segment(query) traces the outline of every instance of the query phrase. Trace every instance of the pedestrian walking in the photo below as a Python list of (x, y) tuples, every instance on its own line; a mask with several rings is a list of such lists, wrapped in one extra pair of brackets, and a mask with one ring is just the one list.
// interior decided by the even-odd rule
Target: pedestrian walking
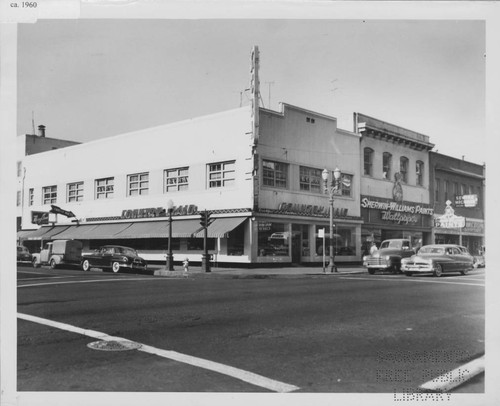
[(189, 262), (188, 258), (185, 258), (184, 262), (183, 260), (183, 264), (184, 274), (183, 272), (184, 277), (188, 277), (189, 273), (188, 275), (189, 269)]

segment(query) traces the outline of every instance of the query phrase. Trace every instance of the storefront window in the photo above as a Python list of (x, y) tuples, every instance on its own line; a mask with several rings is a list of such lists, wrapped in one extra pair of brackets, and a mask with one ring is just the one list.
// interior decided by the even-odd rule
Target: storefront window
[[(202, 251), (204, 248), (204, 239), (202, 238), (188, 238), (187, 241), (187, 249), (189, 250)], [(215, 250), (215, 243), (216, 239), (214, 238), (208, 238), (207, 241), (208, 250)]]
[[(333, 239), (334, 251), (336, 256), (352, 256), (356, 255), (355, 238), (354, 228), (336, 227), (334, 229)], [(325, 255), (330, 255), (330, 232), (328, 226), (321, 226), (317, 225), (315, 230), (316, 244), (316, 255), (323, 255), (323, 244), (325, 245)], [(319, 230), (325, 228), (325, 236), (324, 243), (322, 237), (319, 237)]]
[(258, 256), (289, 256), (290, 234), (287, 224), (262, 221), (258, 221)]
[(227, 245), (228, 255), (239, 256), (244, 254), (244, 224), (241, 224), (233, 230), (228, 234)]

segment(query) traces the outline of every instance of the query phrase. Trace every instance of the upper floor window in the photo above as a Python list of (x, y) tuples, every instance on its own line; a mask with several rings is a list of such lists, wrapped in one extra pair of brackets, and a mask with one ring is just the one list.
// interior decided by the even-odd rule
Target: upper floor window
[(449, 194), (450, 182), (447, 180), (445, 180), (444, 183), (444, 201), (446, 202), (449, 198), (450, 195)]
[(234, 185), (235, 181), (235, 161), (229, 161), (227, 162), (213, 163), (208, 165), (208, 187), (210, 188), (225, 187)]
[(17, 196), (16, 205), (19, 206), (21, 205), (21, 191), (17, 191)]
[(303, 190), (317, 193), (321, 193), (322, 171), (318, 169), (300, 166), (300, 190)]
[(57, 201), (57, 186), (54, 185), (52, 186), (43, 187), (42, 192), (42, 200), (43, 204), (49, 204), (56, 203)]
[(164, 192), (170, 192), (177, 191), (188, 190), (189, 172), (189, 167), (185, 167), (181, 168), (169, 169), (164, 171)]
[(454, 191), (453, 189), (454, 195), (455, 200), (456, 198), (456, 197), (460, 195), (459, 186), (460, 185), (456, 182), (455, 181), (453, 185), (454, 187)]
[(341, 176), (339, 184), (342, 196), (346, 196), (351, 197), (352, 195), (352, 183), (353, 175), (347, 174), (342, 173)]
[(374, 151), (370, 148), (366, 147), (365, 149), (364, 147), (364, 175), (367, 175), (372, 176), (373, 174), (372, 168)]
[(263, 160), (263, 185), (280, 188), (287, 188), (288, 168), (288, 164), (272, 161), (267, 160)]
[(435, 201), (438, 202), (439, 202), (440, 198), (441, 186), (441, 180), (437, 178), (435, 180)]
[(127, 190), (127, 195), (130, 196), (147, 195), (149, 190), (149, 173), (140, 173), (136, 174), (128, 175)]
[(114, 177), (111, 177), (107, 178), (97, 179), (95, 182), (95, 195), (96, 199), (108, 199), (113, 198), (114, 190)]
[(409, 161), (408, 158), (407, 158), (403, 156), (403, 157), (400, 158), (400, 168), (401, 180), (406, 183), (408, 182), (408, 165)]
[(386, 179), (391, 179), (392, 156), (389, 152), (384, 152), (383, 155), (383, 169), (382, 167), (383, 174), (383, 178)]
[(67, 202), (75, 202), (82, 201), (83, 199), (83, 182), (74, 182), (76, 183), (71, 183), (67, 184)]
[(34, 188), (30, 188), (29, 190), (28, 201), (29, 206), (32, 206), (34, 203)]
[(423, 177), (424, 163), (421, 161), (416, 161), (416, 184), (419, 186), (423, 186)]
[(17, 161), (17, 177), (21, 177), (22, 175), (22, 161)]

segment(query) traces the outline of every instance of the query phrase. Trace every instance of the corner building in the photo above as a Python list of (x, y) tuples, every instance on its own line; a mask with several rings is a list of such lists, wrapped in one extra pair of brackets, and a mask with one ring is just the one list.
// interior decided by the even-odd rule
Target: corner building
[(361, 215), (363, 219), (362, 238), (362, 252), (367, 255), (372, 240), (379, 246), (381, 241), (392, 238), (410, 238), (413, 248), (432, 243), (432, 233), (434, 210), (430, 200), (429, 169), (429, 152), (434, 146), (425, 135), (371, 117), (360, 113), (354, 113), (354, 121), (355, 131), (360, 134), (360, 150), (362, 158), (360, 195), (361, 205)]
[[(38, 251), (45, 241), (57, 239), (76, 239), (84, 242), (84, 253), (105, 244), (118, 244), (133, 247), (150, 263), (164, 263), (167, 252), (169, 227), (168, 216), (169, 201), (172, 206), (172, 245), (174, 261), (178, 263), (186, 258), (195, 263), (201, 261), (203, 242), (199, 212), (207, 209), (213, 220), (208, 229), (209, 252), (216, 264), (236, 265), (310, 263), (322, 262), (321, 241), (317, 230), (325, 228), (328, 234), (329, 212), (328, 196), (324, 194), (321, 173), (325, 168), (331, 172), (338, 166), (349, 183), (335, 200), (335, 246), (338, 251), (336, 261), (352, 262), (360, 260), (361, 223), (359, 193), (359, 135), (338, 129), (335, 118), (284, 104), (280, 113), (251, 105), (220, 113), (107, 138), (28, 156), (23, 161), (25, 173), (22, 230), (33, 230), (25, 236), (24, 244), (34, 251)], [(33, 221), (33, 212), (48, 213), (48, 221), (39, 228)], [(51, 212), (53, 205), (73, 214), (74, 218)]]

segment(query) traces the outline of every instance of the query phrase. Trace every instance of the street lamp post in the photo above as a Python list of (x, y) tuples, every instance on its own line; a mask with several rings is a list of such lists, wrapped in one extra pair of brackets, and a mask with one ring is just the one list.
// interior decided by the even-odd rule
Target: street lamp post
[(337, 166), (333, 173), (333, 178), (328, 186), (328, 181), (330, 177), (329, 172), (326, 168), (322, 172), (322, 177), (324, 185), (324, 192), (328, 193), (329, 197), (330, 215), (330, 242), (329, 263), (328, 268), (331, 273), (337, 272), (337, 268), (334, 262), (334, 230), (333, 232), (334, 226), (333, 216), (334, 208), (334, 196), (339, 194), (339, 182), (341, 174), (340, 170)]
[(166, 258), (166, 270), (168, 271), (172, 271), (174, 270), (173, 261), (172, 244), (171, 246), (172, 234), (172, 214), (174, 205), (172, 200), (168, 200), (167, 204), (168, 218), (168, 225), (169, 223), (168, 232), (168, 250)]

